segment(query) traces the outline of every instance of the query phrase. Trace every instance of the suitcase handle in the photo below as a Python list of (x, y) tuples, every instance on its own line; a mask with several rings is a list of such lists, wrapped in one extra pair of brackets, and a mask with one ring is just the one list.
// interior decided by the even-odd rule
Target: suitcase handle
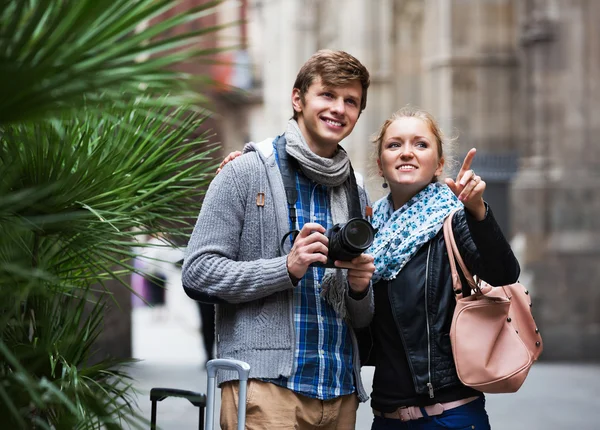
[(166, 388), (160, 388), (152, 388), (150, 392), (150, 398), (152, 407), (151, 410), (151, 428), (152, 430), (156, 428), (157, 403), (169, 397), (185, 398), (194, 406), (199, 408), (199, 426), (200, 430), (204, 421), (204, 411), (207, 399), (205, 395), (200, 393), (185, 390)]
[(238, 424), (238, 430), (243, 430), (245, 427), (247, 382), (249, 377), (250, 369), (249, 364), (239, 360), (222, 358), (224, 359), (214, 359), (207, 362), (206, 367), (208, 375), (207, 390), (207, 402), (205, 430), (213, 430), (214, 422), (214, 407), (215, 401), (216, 375), (218, 370), (228, 370), (237, 371), (239, 378)]

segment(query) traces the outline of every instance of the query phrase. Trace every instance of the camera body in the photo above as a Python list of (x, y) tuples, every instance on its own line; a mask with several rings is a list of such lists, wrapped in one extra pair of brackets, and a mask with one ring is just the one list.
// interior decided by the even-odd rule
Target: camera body
[(328, 254), (328, 260), (326, 264), (320, 263), (314, 263), (310, 266), (331, 268), (335, 268), (334, 262), (337, 260), (345, 261), (349, 261), (360, 255), (370, 247), (373, 242), (376, 231), (369, 222), (362, 218), (351, 218), (348, 222), (336, 224), (325, 233), (329, 241)]

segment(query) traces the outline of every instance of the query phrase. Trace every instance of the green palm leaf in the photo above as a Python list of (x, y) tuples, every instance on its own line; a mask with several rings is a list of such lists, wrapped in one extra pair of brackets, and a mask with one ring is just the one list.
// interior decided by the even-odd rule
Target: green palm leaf
[[(94, 111), (61, 123), (60, 129), (50, 122), (41, 122), (35, 125), (7, 125), (0, 140), (0, 192), (4, 197), (0, 203), (0, 229), (6, 229), (6, 235), (14, 240), (0, 242), (0, 261), (34, 261), (36, 266), (53, 275), (65, 275), (65, 265), (71, 268), (84, 267), (88, 269), (70, 273), (77, 279), (93, 283), (106, 278), (107, 271), (98, 265), (103, 261), (110, 265), (132, 269), (126, 264), (132, 257), (130, 246), (141, 232), (164, 231), (175, 237), (183, 237), (191, 231), (191, 222), (197, 213), (197, 199), (204, 185), (211, 179), (216, 165), (210, 155), (218, 147), (208, 144), (204, 136), (188, 138), (204, 121), (205, 116), (183, 109), (156, 108), (152, 110), (107, 110), (103, 116), (96, 115)], [(11, 280), (3, 277), (0, 267), (0, 285)]]
[[(221, 49), (207, 47), (202, 38), (232, 24), (203, 27), (199, 30), (171, 36), (164, 36), (172, 29), (211, 14), (220, 1), (207, 1), (196, 7), (182, 12), (174, 12), (170, 18), (156, 21), (157, 17), (173, 10), (179, 2), (175, 0), (13, 0), (5, 2), (0, 11), (0, 95), (0, 124), (33, 119), (68, 111), (72, 112), (87, 100), (105, 104), (113, 100), (128, 100), (125, 95), (139, 95), (143, 85), (145, 94), (153, 95), (184, 90), (187, 76), (168, 68), (172, 65), (193, 59), (203, 58)], [(186, 92), (184, 98), (162, 99), (161, 103), (204, 100), (200, 95)], [(153, 97), (145, 100), (152, 105)]]
[[(87, 292), (80, 298), (55, 295), (50, 299), (43, 295), (31, 295), (18, 317), (21, 321), (15, 321), (3, 331), (3, 340), (0, 344), (1, 370), (4, 382), (0, 387), (0, 396), (6, 399), (5, 403), (0, 405), (0, 422), (12, 429), (16, 425), (23, 427), (26, 420), (49, 424), (56, 428), (94, 428), (89, 426), (96, 423), (111, 428), (121, 428), (119, 423), (127, 423), (139, 428), (145, 421), (136, 410), (132, 395), (132, 388), (125, 373), (113, 369), (117, 365), (122, 365), (122, 361), (106, 360), (93, 365), (87, 364), (92, 357), (94, 342), (101, 330), (103, 304), (101, 298), (87, 306), (86, 298), (92, 298)], [(14, 345), (12, 351), (6, 349), (6, 344)]]
[(187, 61), (211, 61), (211, 55), (220, 51), (204, 41), (223, 26), (205, 26), (192, 32), (170, 31), (212, 13), (219, 1), (207, 1), (192, 10), (179, 11), (176, 0), (0, 0), (0, 207), (0, 424), (0, 428), (99, 429), (148, 426), (136, 409), (133, 387), (122, 366), (127, 360), (106, 360), (92, 365), (95, 342), (101, 330), (105, 304), (114, 300), (103, 286), (112, 279), (130, 288), (122, 279), (136, 270), (131, 264), (139, 235), (161, 232), (173, 241), (185, 242), (197, 214), (200, 199), (217, 166), (211, 155), (217, 148), (203, 131), (206, 112), (191, 105), (189, 101), (204, 102), (204, 96), (190, 91), (190, 76), (176, 71), (175, 65)]

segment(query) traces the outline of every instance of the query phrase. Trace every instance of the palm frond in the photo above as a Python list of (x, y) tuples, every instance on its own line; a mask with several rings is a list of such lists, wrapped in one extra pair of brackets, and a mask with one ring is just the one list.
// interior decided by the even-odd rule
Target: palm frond
[(191, 32), (170, 31), (213, 13), (218, 1), (206, 1), (194, 9), (181, 11), (176, 0), (0, 0), (0, 207), (0, 413), (0, 428), (81, 429), (118, 429), (126, 425), (137, 428), (148, 427), (135, 405), (132, 384), (122, 366), (128, 360), (106, 360), (92, 364), (95, 342), (103, 327), (102, 317), (107, 303), (119, 305), (104, 286), (111, 279), (129, 288), (123, 278), (137, 270), (131, 263), (139, 249), (138, 236), (161, 232), (173, 240), (186, 239), (199, 208), (199, 201), (217, 166), (211, 155), (217, 146), (208, 142), (208, 133), (201, 133), (207, 112), (189, 104), (191, 100), (201, 103), (207, 98), (189, 90), (188, 75), (175, 71), (174, 65), (190, 60), (205, 61), (220, 50), (205, 41), (223, 26), (205, 25)]
[[(22, 321), (15, 321), (4, 330), (0, 346), (0, 374), (4, 383), (0, 385), (0, 395), (5, 401), (0, 407), (0, 423), (22, 424), (35, 418), (55, 428), (84, 428), (94, 422), (110, 428), (124, 421), (138, 428), (147, 421), (139, 415), (132, 396), (131, 385), (126, 374), (117, 369), (126, 364), (126, 360), (105, 360), (93, 365), (88, 364), (93, 355), (94, 343), (102, 328), (104, 301), (102, 296), (95, 297), (84, 292), (80, 297), (41, 294), (29, 297), (18, 317)], [(17, 345), (11, 352), (5, 344)]]
[[(173, 29), (213, 13), (220, 0), (204, 2), (195, 8), (178, 11), (178, 0), (36, 0), (11, 0), (0, 11), (0, 125), (56, 115), (61, 112), (73, 112), (86, 101), (105, 105), (114, 100), (123, 101), (127, 94), (130, 101), (143, 94), (153, 95), (169, 93), (180, 93), (177, 99), (162, 99), (161, 103), (182, 102), (182, 94), (186, 103), (203, 101), (197, 93), (185, 92), (187, 75), (169, 68), (176, 64), (200, 58), (222, 51), (209, 45), (204, 39), (221, 29), (235, 24), (204, 26), (198, 30), (169, 35)], [(146, 98), (147, 104), (156, 105), (156, 99)], [(167, 13), (172, 16), (159, 20), (155, 19)]]
[[(169, 112), (168, 108), (154, 110), (133, 110), (122, 116), (124, 112), (112, 112), (119, 121), (111, 121), (111, 112), (103, 116), (86, 115), (86, 121), (77, 118), (61, 124), (60, 129), (48, 121), (32, 125), (9, 125), (0, 139), (0, 193), (7, 197), (0, 204), (1, 229), (6, 228), (8, 239), (0, 243), (0, 261), (36, 261), (36, 266), (55, 274), (64, 272), (64, 264), (74, 267), (85, 258), (81, 265), (90, 268), (90, 259), (122, 266), (132, 257), (130, 245), (140, 233), (132, 228), (171, 233), (178, 236), (189, 232), (198, 209), (197, 198), (212, 177), (216, 164), (210, 154), (218, 147), (208, 144), (203, 135), (191, 137), (204, 121), (203, 115), (182, 109)], [(24, 194), (28, 195), (26, 199), (17, 199)]]

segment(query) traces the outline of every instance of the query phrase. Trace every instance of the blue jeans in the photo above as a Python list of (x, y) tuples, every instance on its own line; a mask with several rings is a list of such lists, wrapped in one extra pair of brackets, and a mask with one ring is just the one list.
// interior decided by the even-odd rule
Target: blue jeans
[(387, 418), (375, 416), (371, 430), (436, 430), (443, 429), (466, 430), (487, 430), (491, 429), (487, 413), (485, 410), (485, 400), (483, 396), (473, 401), (464, 405), (445, 411), (440, 415), (420, 418), (416, 420), (404, 421), (397, 419)]

